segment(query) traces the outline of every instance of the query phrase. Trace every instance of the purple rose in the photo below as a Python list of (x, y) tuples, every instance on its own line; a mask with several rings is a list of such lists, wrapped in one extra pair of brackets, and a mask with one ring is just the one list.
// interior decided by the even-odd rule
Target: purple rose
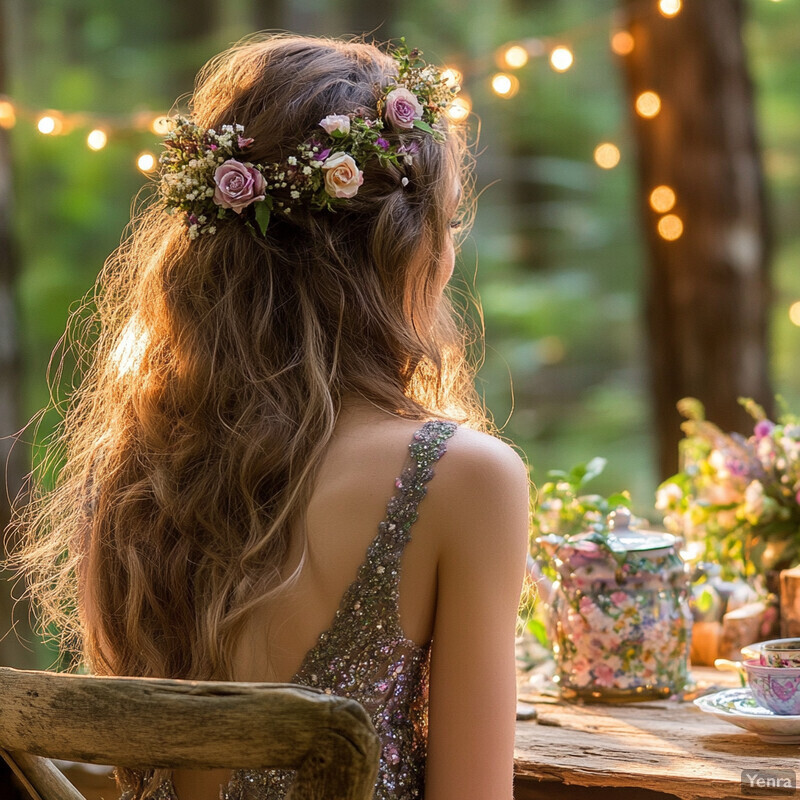
[(390, 146), (389, 141), (382, 137), (380, 137), (376, 140), (375, 144), (383, 150), (385, 151), (389, 149)]
[(254, 202), (265, 200), (265, 181), (261, 173), (253, 167), (249, 167), (234, 159), (228, 159), (215, 170), (214, 179), (216, 186), (213, 198), (214, 202), (224, 208), (229, 208), (239, 215), (244, 208)]
[(414, 127), (414, 121), (422, 119), (423, 108), (416, 95), (401, 86), (390, 91), (386, 97), (386, 104), (384, 115), (387, 121), (396, 129), (410, 129)]

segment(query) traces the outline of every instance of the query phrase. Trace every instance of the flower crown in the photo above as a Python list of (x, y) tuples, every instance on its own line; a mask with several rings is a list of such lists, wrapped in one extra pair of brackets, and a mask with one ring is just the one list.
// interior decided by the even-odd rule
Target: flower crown
[[(332, 210), (357, 194), (364, 180), (362, 167), (369, 158), (376, 157), (381, 166), (411, 164), (419, 145), (415, 142), (392, 144), (382, 134), (386, 126), (398, 134), (417, 128), (442, 141), (445, 135), (434, 127), (460, 87), (444, 78), (440, 70), (423, 62), (419, 49), (408, 50), (403, 40), (391, 53), (399, 68), (396, 80), (381, 91), (374, 120), (361, 113), (330, 114), (319, 122), (319, 131), (297, 146), (296, 153), (280, 163), (260, 164), (248, 161), (246, 152), (255, 141), (247, 136), (242, 124), (221, 125), (221, 130), (205, 129), (180, 116), (174, 118), (172, 128), (163, 141), (165, 149), (161, 156), (161, 196), (170, 212), (183, 212), (190, 239), (216, 232), (216, 220), (238, 215), (255, 235), (264, 236), (273, 213), (289, 215), (296, 206), (317, 210)], [(402, 177), (402, 186), (408, 186), (408, 177)]]

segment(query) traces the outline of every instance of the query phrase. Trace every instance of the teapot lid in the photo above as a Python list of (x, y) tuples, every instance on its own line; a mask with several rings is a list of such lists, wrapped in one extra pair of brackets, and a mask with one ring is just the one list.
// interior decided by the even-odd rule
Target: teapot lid
[(623, 505), (608, 514), (607, 522), (610, 532), (607, 538), (616, 540), (624, 550), (637, 552), (648, 551), (674, 549), (676, 540), (674, 536), (668, 533), (635, 529), (630, 529), (631, 517), (631, 511)]

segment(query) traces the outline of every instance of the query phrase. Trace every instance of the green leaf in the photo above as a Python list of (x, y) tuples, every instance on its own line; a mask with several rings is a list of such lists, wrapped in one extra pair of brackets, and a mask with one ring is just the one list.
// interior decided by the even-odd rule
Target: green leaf
[(533, 618), (528, 621), (527, 627), (529, 631), (543, 647), (550, 647), (545, 625), (540, 620)]
[(434, 129), (427, 123), (422, 120), (415, 120), (413, 124), (415, 127), (431, 134), (435, 133)]
[(609, 507), (612, 508), (619, 506), (624, 506), (630, 508), (631, 502), (630, 495), (626, 492), (611, 494), (607, 499)]
[(695, 603), (698, 610), (704, 614), (711, 610), (714, 604), (714, 595), (707, 589), (703, 589), (699, 596), (695, 598)]
[(562, 470), (549, 470), (546, 477), (558, 480), (565, 480), (569, 477), (568, 473)]
[(255, 215), (256, 221), (262, 235), (265, 235), (271, 218), (271, 201), (265, 201), (257, 203), (255, 207)]
[(607, 465), (607, 459), (600, 457), (593, 458), (586, 466), (584, 474), (581, 481), (581, 485), (586, 483), (601, 474)]

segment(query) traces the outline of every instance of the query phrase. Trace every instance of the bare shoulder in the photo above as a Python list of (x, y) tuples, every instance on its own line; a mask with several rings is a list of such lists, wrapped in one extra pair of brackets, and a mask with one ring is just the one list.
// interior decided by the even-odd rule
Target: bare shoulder
[(448, 441), (447, 450), (448, 472), (453, 472), (453, 477), (468, 478), (476, 473), (485, 478), (495, 476), (528, 481), (528, 468), (520, 454), (512, 445), (495, 436), (463, 427), (459, 427), (453, 437)]
[(436, 518), (442, 538), (441, 545), (465, 547), (471, 539), (484, 540), (489, 530), (495, 543), (505, 540), (510, 547), (517, 547), (521, 538), (527, 540), (528, 518), (530, 503), (530, 484), (528, 466), (513, 446), (490, 434), (459, 427), (447, 444), (447, 453), (438, 465), (435, 486), (429, 491), (430, 513)]

